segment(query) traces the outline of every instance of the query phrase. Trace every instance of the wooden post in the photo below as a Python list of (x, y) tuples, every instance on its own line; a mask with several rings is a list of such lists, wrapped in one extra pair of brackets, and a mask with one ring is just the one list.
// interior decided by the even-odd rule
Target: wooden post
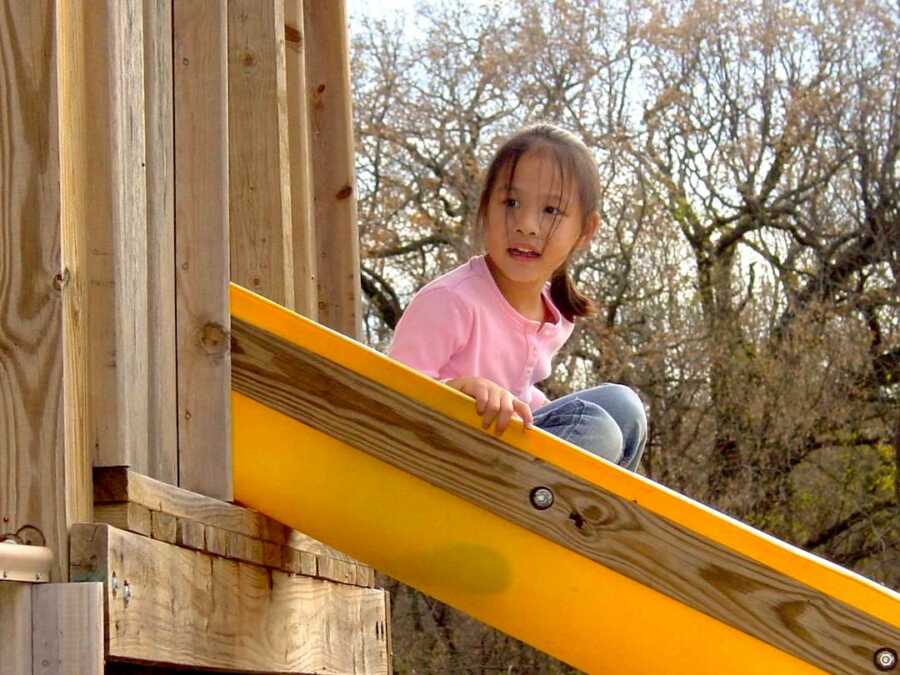
[(289, 150), (286, 90), (284, 0), (229, 0), (228, 5), (229, 176), (230, 204), (231, 280), (284, 306), (294, 307), (294, 297)]
[(35, 675), (104, 675), (104, 632), (103, 583), (97, 582), (34, 585), (31, 590), (33, 670), (19, 672), (29, 672)]
[(227, 4), (202, 0), (173, 0), (175, 132), (175, 194), (179, 438), (179, 484), (188, 489), (225, 500), (231, 499), (229, 306), (228, 301), (229, 261), (227, 59)]
[[(32, 674), (32, 608), (31, 585), (27, 583), (13, 582), (0, 582), (0, 675)], [(0, 27), (4, 24), (0, 17)], [(0, 28), (0, 35), (4, 35)]]
[(83, 114), (80, 126), (72, 131), (85, 172), (80, 182), (80, 227), (85, 229), (90, 362), (89, 373), (90, 408), (87, 412), (97, 465), (130, 465), (141, 471), (147, 471), (149, 373), (148, 368), (148, 309), (146, 187), (144, 118), (143, 37), (143, 9), (141, 0), (107, 0), (85, 4), (81, 10), (84, 21), (85, 76), (73, 96), (82, 96)]
[(313, 192), (309, 143), (303, 9), (302, 0), (284, 0), (287, 85), (288, 131), (290, 147), (291, 208), (292, 212), (294, 277), (294, 310), (313, 320), (318, 320), (318, 301), (315, 226), (313, 212)]
[(319, 319), (322, 323), (355, 339), (360, 339), (361, 329), (359, 250), (354, 172), (353, 131), (347, 26), (346, 21), (345, 0), (328, 1), (304, 0), (303, 6), (306, 46), (305, 52), (311, 134), (311, 155), (313, 159), (314, 193), (318, 277)]
[(0, 12), (0, 183), (3, 187), (0, 206), (0, 430), (0, 532), (13, 532), (26, 525), (37, 527), (56, 558), (51, 578), (66, 581), (68, 572), (67, 530), (71, 523), (91, 518), (91, 454), (83, 413), (86, 402), (87, 315), (85, 297), (87, 282), (83, 263), (79, 203), (83, 185), (77, 166), (79, 143), (73, 128), (84, 111), (68, 93), (82, 91), (84, 76), (79, 46), (84, 36), (77, 8), (68, 7), (58, 16), (54, 1), (19, 3)]
[(149, 370), (148, 455), (146, 465), (147, 475), (176, 485), (178, 473), (178, 423), (176, 357), (174, 187), (174, 166), (172, 52), (172, 0), (143, 0), (145, 112), (146, 139), (148, 310), (149, 346), (148, 366)]

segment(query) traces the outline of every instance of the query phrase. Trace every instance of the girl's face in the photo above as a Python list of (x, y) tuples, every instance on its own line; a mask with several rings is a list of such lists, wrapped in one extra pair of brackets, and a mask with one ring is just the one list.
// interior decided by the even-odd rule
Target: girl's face
[(584, 221), (574, 181), (569, 180), (563, 185), (559, 165), (549, 151), (530, 150), (519, 158), (514, 175), (510, 182), (511, 162), (499, 173), (490, 198), (485, 218), (485, 236), (487, 252), (499, 271), (511, 282), (533, 284), (540, 288), (567, 259), (575, 247), (587, 244), (597, 226), (598, 215), (592, 213), (583, 235), (582, 226)]

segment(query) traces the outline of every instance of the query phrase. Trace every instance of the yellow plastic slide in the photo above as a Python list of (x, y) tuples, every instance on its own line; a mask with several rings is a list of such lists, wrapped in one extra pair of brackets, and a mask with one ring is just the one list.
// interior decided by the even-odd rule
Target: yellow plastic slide
[(369, 349), (235, 285), (231, 286), (234, 498), (588, 673), (712, 673), (875, 673), (890, 668), (900, 646), (900, 596), (886, 588), (753, 529), (640, 476), (625, 471), (538, 430), (514, 424), (499, 438), (482, 430), (471, 399)]

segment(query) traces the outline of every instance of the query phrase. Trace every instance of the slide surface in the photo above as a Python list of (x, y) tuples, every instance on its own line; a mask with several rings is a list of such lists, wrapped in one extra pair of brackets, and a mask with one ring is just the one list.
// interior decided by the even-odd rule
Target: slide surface
[[(877, 672), (873, 659), (900, 649), (900, 596), (886, 588), (768, 536), (648, 480), (625, 471), (542, 432), (514, 425), (499, 438), (482, 430), (471, 399), (346, 338), (239, 287), (231, 285), (234, 498), (588, 673), (760, 673)], [(535, 487), (548, 487), (554, 495), (553, 507), (539, 511), (528, 498)]]

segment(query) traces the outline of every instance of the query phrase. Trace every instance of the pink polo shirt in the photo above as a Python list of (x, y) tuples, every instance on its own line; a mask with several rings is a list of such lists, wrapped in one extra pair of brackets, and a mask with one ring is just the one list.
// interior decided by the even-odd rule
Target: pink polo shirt
[(553, 323), (528, 320), (515, 310), (497, 287), (483, 256), (476, 256), (461, 266), (427, 284), (414, 296), (397, 325), (388, 355), (436, 379), (444, 380), (467, 376), (484, 377), (507, 389), (535, 410), (550, 401), (534, 385), (547, 377), (551, 371), (551, 359), (571, 335), (574, 328), (573, 323), (565, 319), (550, 299), (548, 284), (542, 293), (553, 317)]

